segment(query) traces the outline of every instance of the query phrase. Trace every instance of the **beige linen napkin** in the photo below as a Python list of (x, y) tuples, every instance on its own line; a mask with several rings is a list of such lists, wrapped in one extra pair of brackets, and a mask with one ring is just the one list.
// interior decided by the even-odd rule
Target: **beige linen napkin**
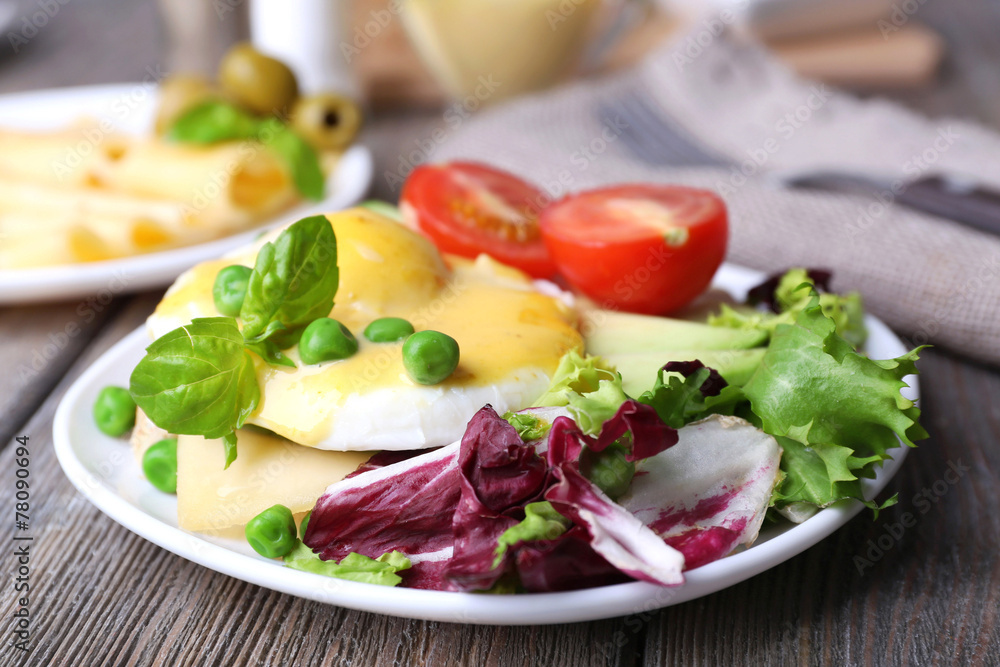
[(890, 102), (860, 100), (795, 76), (761, 49), (727, 32), (707, 39), (697, 30), (660, 49), (630, 73), (599, 81), (587, 81), (487, 109), (438, 142), (432, 160), (464, 158), (488, 162), (532, 179), (555, 198), (569, 191), (617, 182), (683, 183), (718, 190), (728, 203), (731, 219), (730, 261), (772, 273), (794, 265), (834, 269), (834, 290), (860, 290), (871, 312), (883, 318), (912, 344), (936, 343), (983, 360), (1000, 364), (1000, 238), (896, 205), (891, 191), (875, 197), (786, 189), (776, 184), (775, 171), (826, 166), (908, 180), (939, 171), (973, 175), (1000, 188), (1000, 135), (967, 122), (949, 119), (929, 120)]

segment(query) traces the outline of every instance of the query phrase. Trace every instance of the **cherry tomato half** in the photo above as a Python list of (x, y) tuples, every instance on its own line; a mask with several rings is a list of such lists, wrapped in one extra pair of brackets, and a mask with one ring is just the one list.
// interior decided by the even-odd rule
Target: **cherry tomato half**
[(664, 314), (681, 308), (705, 290), (725, 256), (728, 233), (727, 213), (723, 201), (712, 192), (679, 186), (624, 185), (587, 191), (569, 196), (544, 209), (539, 221), (543, 238), (558, 269), (572, 285), (603, 306), (647, 314)]
[(532, 185), (509, 173), (473, 162), (453, 162), (434, 165), (422, 165), (414, 170), (404, 185), (401, 196), (401, 208), (406, 219), (434, 242), (442, 252), (473, 258), (483, 252), (536, 278), (545, 278), (554, 274), (554, 266), (539, 231), (537, 220), (539, 208), (547, 201), (547, 196)]

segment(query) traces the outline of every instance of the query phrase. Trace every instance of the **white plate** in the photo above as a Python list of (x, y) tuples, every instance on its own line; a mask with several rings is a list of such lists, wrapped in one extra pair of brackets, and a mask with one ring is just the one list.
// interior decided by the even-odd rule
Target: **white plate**
[[(686, 584), (672, 589), (638, 582), (570, 592), (500, 596), (401, 589), (344, 581), (294, 570), (256, 555), (242, 538), (190, 533), (176, 527), (176, 497), (156, 491), (143, 479), (127, 443), (102, 435), (93, 424), (90, 407), (100, 388), (108, 384), (127, 386), (131, 370), (143, 355), (147, 340), (144, 328), (133, 332), (108, 351), (72, 385), (59, 407), (54, 420), (54, 443), (59, 462), (75, 487), (104, 513), (136, 534), (176, 554), (214, 570), (248, 582), (301, 597), (350, 608), (412, 618), (449, 622), (517, 625), (576, 622), (638, 613), (691, 600), (741, 582), (798, 554), (842, 526), (863, 507), (858, 501), (845, 501), (822, 511), (798, 526), (766, 526), (754, 547), (686, 573)], [(893, 358), (908, 351), (901, 342), (881, 321), (869, 316), (866, 321), (870, 334), (867, 351), (874, 358)], [(739, 297), (760, 279), (760, 273), (725, 265), (716, 277), (716, 284)], [(874, 497), (897, 471), (908, 449), (900, 446), (875, 479), (863, 481), (867, 498)], [(909, 377), (910, 388), (903, 393), (913, 400), (919, 394), (915, 377)]]
[[(210, 242), (143, 255), (100, 262), (28, 269), (0, 270), (0, 305), (8, 304), (69, 299), (99, 294), (103, 291), (114, 293), (138, 291), (168, 285), (182, 272), (197, 263), (220, 256), (229, 250), (246, 244), (262, 230), (317, 213), (339, 210), (358, 202), (368, 192), (374, 172), (372, 156), (367, 146), (355, 145), (345, 152), (327, 183), (328, 198), (320, 202), (304, 204), (282, 213), (252, 230)], [(157, 98), (156, 80), (162, 74), (150, 69), (146, 82), (56, 89), (0, 96), (0, 126), (37, 130), (53, 129), (66, 126), (83, 116), (110, 121), (114, 128), (126, 133), (145, 134), (152, 127)]]

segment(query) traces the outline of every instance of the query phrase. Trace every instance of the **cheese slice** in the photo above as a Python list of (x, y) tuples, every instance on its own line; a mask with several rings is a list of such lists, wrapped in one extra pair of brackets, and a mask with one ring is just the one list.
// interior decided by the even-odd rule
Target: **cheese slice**
[(238, 431), (238, 457), (228, 469), (224, 469), (224, 447), (221, 440), (207, 440), (199, 436), (181, 435), (178, 439), (178, 523), (182, 529), (196, 531), (219, 530), (246, 523), (262, 511), (276, 504), (286, 505), (294, 513), (308, 511), (331, 483), (341, 480), (370, 458), (373, 452), (347, 452), (325, 451), (297, 445), (277, 436), (249, 429)]

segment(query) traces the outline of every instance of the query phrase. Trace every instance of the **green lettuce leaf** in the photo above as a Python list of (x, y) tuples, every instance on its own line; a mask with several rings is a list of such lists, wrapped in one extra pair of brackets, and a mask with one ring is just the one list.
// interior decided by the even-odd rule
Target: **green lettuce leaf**
[(349, 554), (338, 563), (333, 561), (324, 561), (298, 539), (293, 550), (283, 558), (284, 564), (290, 568), (340, 579), (394, 587), (402, 581), (397, 572), (411, 568), (411, 562), (402, 552), (388, 552), (375, 559), (356, 553)]
[(571, 350), (562, 357), (547, 391), (535, 402), (535, 406), (568, 406), (571, 415), (584, 432), (590, 435), (598, 434), (605, 421), (611, 418), (628, 397), (623, 390), (621, 376), (599, 356), (582, 356), (575, 350)]
[(568, 352), (561, 358), (549, 387), (535, 402), (535, 406), (568, 406), (570, 395), (597, 391), (601, 380), (616, 380), (617, 372), (600, 357), (591, 355), (583, 356), (575, 349)]
[(519, 436), (523, 441), (528, 442), (546, 437), (552, 425), (535, 416), (528, 413), (516, 412), (508, 412), (502, 417), (517, 430)]
[(759, 369), (743, 389), (764, 431), (777, 437), (785, 452), (781, 465), (785, 476), (772, 501), (778, 507), (795, 502), (809, 502), (823, 507), (843, 498), (862, 498), (859, 477), (870, 478), (900, 440), (909, 446), (927, 434), (919, 425), (919, 409), (899, 392), (905, 385), (902, 377), (915, 373), (919, 348), (893, 360), (874, 361), (857, 352), (851, 344), (837, 333), (835, 321), (823, 313), (819, 296), (813, 292), (809, 303), (800, 311), (795, 323), (778, 325)]
[[(788, 271), (781, 277), (775, 290), (775, 304), (779, 313), (766, 312), (744, 307), (733, 308), (723, 303), (718, 314), (710, 316), (708, 321), (709, 325), (748, 331), (753, 330), (766, 332), (769, 336), (773, 336), (777, 328), (782, 325), (795, 323), (800, 313), (810, 304), (815, 292), (815, 284), (804, 268), (796, 268)], [(837, 333), (853, 346), (860, 347), (867, 339), (867, 331), (864, 325), (864, 312), (862, 299), (856, 291), (844, 294), (823, 293), (819, 295), (819, 304), (824, 314), (834, 321)]]
[(555, 539), (567, 531), (572, 522), (554, 509), (550, 502), (542, 501), (525, 505), (525, 518), (519, 523), (509, 528), (499, 536), (493, 564), (493, 569), (498, 568), (509, 548), (521, 542)]
[(673, 428), (678, 429), (689, 423), (714, 414), (734, 415), (747, 400), (740, 387), (728, 385), (717, 395), (705, 397), (701, 391), (702, 386), (710, 376), (711, 368), (705, 366), (686, 377), (682, 373), (660, 371), (653, 388), (639, 396), (637, 400), (654, 408), (662, 421)]

